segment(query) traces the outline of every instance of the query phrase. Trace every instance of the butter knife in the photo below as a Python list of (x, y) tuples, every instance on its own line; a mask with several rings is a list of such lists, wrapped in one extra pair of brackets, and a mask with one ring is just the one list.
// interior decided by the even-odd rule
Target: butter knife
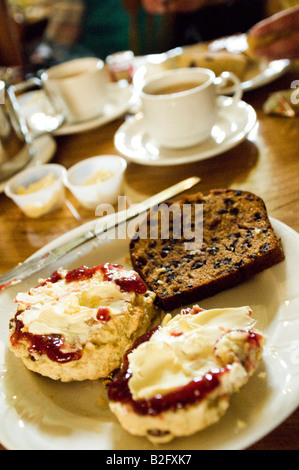
[(100, 218), (97, 222), (99, 227), (89, 230), (73, 239), (62, 244), (44, 253), (32, 257), (25, 261), (6, 273), (0, 276), (0, 291), (21, 281), (38, 272), (85, 243), (114, 228), (123, 223), (133, 219), (156, 205), (161, 203), (189, 189), (200, 182), (200, 177), (191, 177), (176, 184), (151, 197), (139, 204), (134, 205), (126, 210)]

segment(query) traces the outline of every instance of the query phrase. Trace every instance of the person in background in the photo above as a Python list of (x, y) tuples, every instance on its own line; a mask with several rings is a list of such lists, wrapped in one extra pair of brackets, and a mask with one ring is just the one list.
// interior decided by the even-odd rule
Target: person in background
[(34, 64), (43, 64), (48, 66), (77, 57), (92, 55), (105, 59), (109, 54), (122, 50), (131, 49), (139, 55), (162, 52), (168, 49), (243, 31), (247, 29), (261, 19), (260, 6), (264, 0), (106, 0), (60, 0), (53, 3), (52, 13), (43, 40), (30, 54), (30, 62)]
[[(54, 0), (47, 27), (41, 42), (37, 45), (33, 45), (32, 49), (29, 53), (31, 63), (48, 66), (78, 57), (95, 56), (104, 59), (110, 54), (132, 48), (134, 53), (142, 54), (147, 53), (145, 46), (145, 35), (138, 33), (149, 29), (144, 11), (141, 5), (141, 0)], [(152, 32), (160, 20), (159, 15), (155, 13), (154, 18), (151, 22)], [(152, 45), (153, 52), (158, 52), (155, 45)]]
[(255, 50), (255, 55), (265, 57), (269, 60), (288, 59), (299, 59), (299, 5), (276, 14), (258, 23), (251, 29), (250, 34), (258, 40), (262, 40), (270, 35), (275, 39), (268, 44), (260, 47)]
[[(109, 54), (123, 50), (131, 49), (138, 55), (161, 52), (174, 47), (197, 43), (251, 30), (256, 34), (263, 34), (263, 30), (269, 23), (261, 23), (265, 16), (265, 8), (266, 0), (111, 0), (61, 0), (54, 2), (51, 16), (43, 40), (30, 56), (30, 62), (34, 64), (41, 64), (48, 66), (68, 60), (76, 57), (95, 56), (105, 59)], [(286, 15), (282, 21), (292, 21), (287, 19), (291, 15)], [(252, 28), (258, 23), (262, 25), (258, 28)], [(297, 47), (296, 40), (292, 47)]]
[[(223, 0), (142, 0), (144, 8), (153, 14), (175, 14), (177, 18), (174, 29), (175, 38), (183, 45), (191, 44), (196, 42), (212, 40), (217, 37), (230, 35), (240, 32), (250, 32), (253, 37), (261, 40), (267, 36), (273, 35), (274, 40), (265, 45), (258, 48), (254, 53), (258, 56), (265, 57), (269, 60), (286, 59), (295, 59), (299, 57), (299, 0), (281, 0), (275, 2), (271, 0), (238, 0), (227, 2)], [(267, 13), (276, 10), (276, 14), (270, 13), (267, 19)]]
[(173, 15), (173, 35), (177, 44), (182, 46), (212, 40), (218, 38), (248, 31), (252, 26), (264, 18), (265, 0), (167, 0), (141, 0), (145, 10), (152, 14)]

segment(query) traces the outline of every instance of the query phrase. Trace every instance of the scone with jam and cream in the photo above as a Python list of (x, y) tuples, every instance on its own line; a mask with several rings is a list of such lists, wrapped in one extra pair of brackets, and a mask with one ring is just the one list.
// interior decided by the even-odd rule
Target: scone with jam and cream
[(202, 310), (197, 305), (190, 309), (185, 309), (173, 318), (167, 314), (160, 327), (153, 329), (141, 338), (127, 355), (122, 368), (109, 387), (110, 410), (115, 414), (123, 428), (134, 435), (145, 436), (153, 443), (166, 443), (179, 436), (188, 436), (218, 421), (228, 409), (231, 395), (245, 385), (250, 377), (257, 368), (262, 355), (265, 338), (254, 326), (256, 322), (252, 319), (250, 307), (226, 309)]
[(94, 380), (107, 377), (121, 365), (124, 355), (132, 346), (138, 337), (144, 334), (151, 325), (156, 312), (154, 305), (155, 295), (147, 289), (144, 283), (135, 271), (126, 270), (123, 266), (108, 263), (91, 268), (83, 266), (73, 270), (58, 270), (27, 293), (19, 293), (14, 301), (18, 304), (16, 315), (10, 320), (10, 331), (9, 346), (16, 356), (22, 359), (27, 368), (44, 376), (65, 382), (73, 381)]

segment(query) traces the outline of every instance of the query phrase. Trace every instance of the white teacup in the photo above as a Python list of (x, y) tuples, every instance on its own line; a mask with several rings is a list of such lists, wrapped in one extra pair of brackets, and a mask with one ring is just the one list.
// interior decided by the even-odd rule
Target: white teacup
[(65, 115), (66, 119), (69, 123), (73, 123), (85, 121), (94, 118), (102, 113), (106, 100), (107, 94), (106, 90), (107, 84), (104, 68), (104, 63), (101, 59), (93, 58), (78, 58), (52, 67), (42, 74), (43, 87), (49, 95), (56, 109)]
[(141, 92), (141, 99), (146, 131), (150, 137), (154, 139), (158, 145), (172, 149), (186, 148), (201, 143), (211, 135), (212, 128), (216, 121), (220, 102), (217, 98), (219, 88), (225, 85), (228, 79), (233, 82), (234, 94), (232, 99), (222, 101), (222, 106), (233, 106), (241, 99), (242, 95), (240, 80), (232, 72), (225, 72), (216, 78), (214, 72), (208, 69), (200, 68), (185, 68), (164, 72), (146, 82)]

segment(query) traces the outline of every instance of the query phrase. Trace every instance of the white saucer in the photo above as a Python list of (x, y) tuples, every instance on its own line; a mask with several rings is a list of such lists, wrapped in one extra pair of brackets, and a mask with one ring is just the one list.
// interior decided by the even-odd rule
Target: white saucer
[(91, 130), (104, 125), (116, 119), (125, 113), (133, 103), (134, 99), (134, 89), (130, 86), (122, 86), (112, 83), (108, 85), (108, 101), (104, 108), (102, 115), (88, 121), (80, 123), (67, 123), (54, 132), (54, 135), (62, 135), (73, 134)]
[(220, 154), (234, 147), (245, 139), (256, 123), (257, 117), (253, 108), (243, 101), (239, 101), (234, 107), (221, 107), (210, 138), (199, 145), (184, 149), (169, 149), (159, 146), (146, 132), (144, 121), (142, 112), (126, 121), (115, 134), (114, 143), (117, 150), (125, 157), (133, 162), (145, 165), (157, 166), (178, 165), (194, 162), (210, 158)]
[[(27, 168), (44, 164), (48, 163), (52, 159), (55, 154), (57, 149), (57, 145), (55, 140), (49, 135), (45, 135), (40, 137), (33, 142), (34, 155), (30, 162), (26, 167)], [(6, 185), (9, 179), (0, 183), (0, 194), (4, 191)]]
[[(124, 85), (121, 83), (108, 83), (108, 99), (102, 114), (90, 120), (78, 123), (74, 123), (66, 122), (51, 134), (56, 136), (76, 134), (82, 132), (94, 129), (104, 125), (116, 119), (125, 113), (133, 103), (135, 98), (135, 92), (132, 86)], [(22, 113), (31, 129), (40, 131), (41, 129), (35, 123), (39, 119), (38, 115), (43, 112), (46, 116), (49, 112), (49, 104), (46, 100), (45, 94), (43, 90), (29, 92), (22, 95), (18, 98)]]

